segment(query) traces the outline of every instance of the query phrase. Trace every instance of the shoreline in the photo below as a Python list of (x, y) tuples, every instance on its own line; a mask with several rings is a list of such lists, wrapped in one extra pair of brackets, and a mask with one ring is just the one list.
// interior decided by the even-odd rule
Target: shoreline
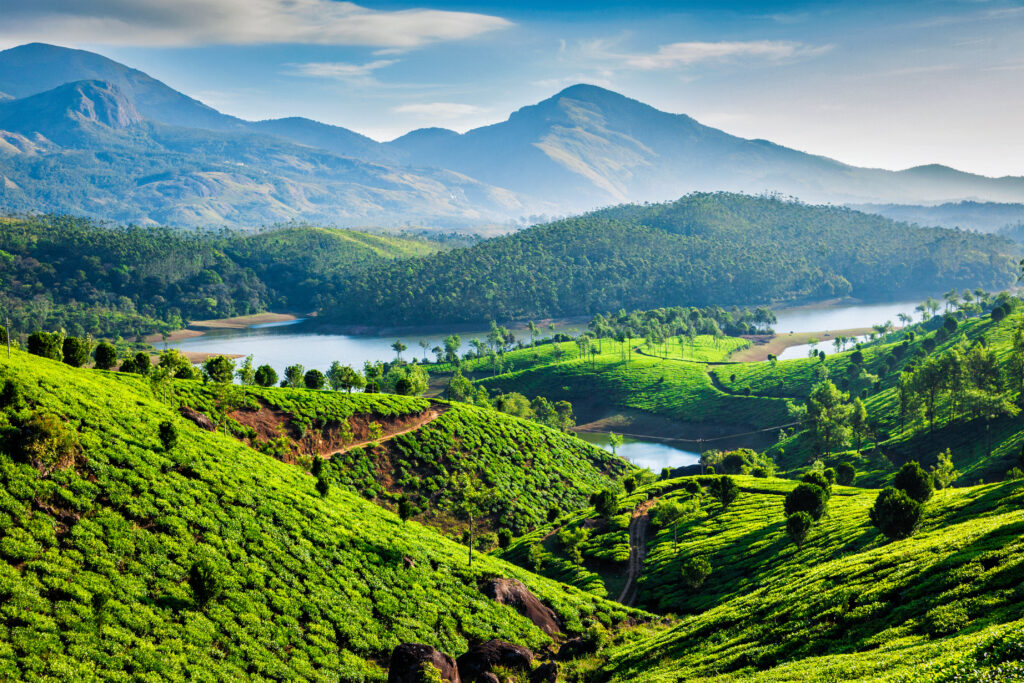
[(803, 332), (766, 335), (746, 335), (742, 337), (751, 341), (751, 347), (734, 352), (727, 361), (741, 363), (767, 361), (769, 354), (777, 356), (787, 348), (809, 343), (813, 339), (823, 342), (833, 340), (838, 335), (846, 337), (858, 337), (874, 332), (873, 328), (851, 328), (836, 330), (813, 332)]
[(160, 334), (152, 334), (144, 337), (143, 341), (153, 344), (166, 342), (175, 342), (202, 336), (212, 330), (241, 330), (256, 325), (294, 321), (299, 319), (298, 315), (281, 313), (266, 312), (257, 314), (227, 318), (192, 321), (187, 327), (173, 331), (165, 338)]

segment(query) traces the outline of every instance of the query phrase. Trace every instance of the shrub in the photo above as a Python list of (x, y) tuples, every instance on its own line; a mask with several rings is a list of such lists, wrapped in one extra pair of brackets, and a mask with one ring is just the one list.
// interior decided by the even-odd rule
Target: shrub
[(856, 477), (856, 471), (852, 463), (844, 462), (837, 467), (837, 481), (840, 485), (849, 486), (853, 485)]
[(115, 347), (108, 342), (102, 342), (97, 345), (94, 354), (96, 369), (108, 370), (115, 366), (117, 362), (117, 352)]
[(277, 384), (278, 380), (278, 376), (276, 372), (271, 366), (265, 364), (258, 367), (255, 372), (254, 380), (257, 385), (263, 387), (271, 387)]
[(88, 362), (90, 355), (90, 344), (87, 339), (79, 337), (68, 337), (63, 340), (62, 349), (63, 361), (67, 364), (73, 367), (81, 367)]
[(925, 615), (923, 625), (926, 632), (933, 637), (939, 637), (956, 633), (970, 622), (968, 611), (962, 602), (956, 602), (940, 605), (928, 611)]
[(828, 499), (826, 492), (820, 486), (810, 483), (801, 483), (786, 495), (784, 506), (787, 517), (799, 512), (804, 512), (810, 515), (815, 520), (820, 518), (825, 510)]
[(731, 477), (723, 475), (712, 480), (709, 488), (711, 495), (717, 499), (725, 510), (738, 496), (739, 489)]
[(38, 331), (28, 337), (27, 349), (31, 354), (59, 361), (63, 358), (62, 350), (63, 342), (63, 335), (58, 332), (49, 333)]
[(159, 426), (159, 437), (165, 451), (171, 451), (177, 445), (178, 439), (178, 429), (172, 422), (164, 421)]
[(798, 511), (791, 514), (787, 517), (787, 533), (800, 550), (814, 521), (811, 515), (806, 512)]
[(924, 503), (930, 498), (933, 492), (933, 482), (931, 476), (922, 469), (918, 462), (911, 461), (904, 464), (894, 478), (893, 484), (895, 488), (903, 491), (918, 503)]
[(204, 559), (193, 564), (189, 573), (188, 581), (197, 605), (203, 606), (220, 596), (223, 591), (223, 584), (220, 571), (211, 561)]
[(635, 476), (630, 476), (623, 479), (623, 485), (627, 493), (632, 493), (637, 487), (637, 480)]
[(397, 511), (400, 519), (404, 522), (411, 518), (414, 513), (412, 502), (407, 497), (403, 496), (398, 502)]
[(330, 490), (330, 480), (326, 477), (322, 476), (317, 479), (316, 486), (317, 491), (321, 497), (326, 497)]
[(591, 496), (591, 503), (594, 507), (597, 514), (601, 517), (606, 519), (615, 513), (618, 508), (617, 496), (611, 491), (606, 489), (596, 493)]
[(510, 546), (513, 539), (513, 533), (507, 528), (503, 528), (498, 531), (497, 539), (498, 538), (498, 546), (503, 549), (507, 548)]
[(149, 354), (142, 352), (137, 352), (127, 371), (122, 365), (122, 372), (133, 372), (141, 375), (148, 376), (151, 369), (151, 362)]
[(825, 494), (826, 499), (830, 497), (831, 493), (831, 483), (824, 473), (812, 470), (804, 474), (801, 480), (802, 482), (815, 485), (822, 489)]
[(549, 523), (554, 523), (558, 518), (560, 514), (560, 510), (557, 506), (553, 506), (548, 509), (546, 514), (546, 518)]
[(681, 565), (681, 573), (684, 583), (689, 587), (694, 589), (700, 587), (712, 573), (712, 568), (709, 561), (703, 557), (692, 557), (684, 560)]
[(69, 466), (78, 455), (79, 447), (76, 433), (67, 427), (65, 421), (52, 414), (43, 414), (35, 413), (22, 426), (20, 434), (20, 451), (23, 459), (44, 474)]
[(400, 378), (395, 384), (395, 394), (402, 395), (411, 395), (413, 391), (412, 383), (406, 378)]
[(922, 515), (922, 505), (902, 490), (887, 486), (878, 496), (874, 505), (869, 513), (869, 518), (873, 525), (889, 538), (894, 539), (904, 538), (912, 535), (920, 522)]

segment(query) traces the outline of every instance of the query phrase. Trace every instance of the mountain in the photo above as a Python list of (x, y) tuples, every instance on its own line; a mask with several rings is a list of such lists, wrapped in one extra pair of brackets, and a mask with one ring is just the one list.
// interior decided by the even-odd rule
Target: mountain
[(377, 325), (428, 324), (592, 315), (609, 311), (672, 306), (751, 305), (852, 296), (867, 300), (890, 300), (964, 287), (1003, 288), (1014, 282), (1016, 245), (1000, 237), (936, 228), (919, 228), (837, 206), (815, 206), (774, 198), (725, 193), (695, 193), (669, 203), (618, 206), (527, 229), (473, 245), (404, 262), (374, 264), (331, 297), (324, 297), (323, 317), (351, 324), (374, 320)]
[(421, 222), (470, 225), (502, 219), (524, 209), (515, 195), (454, 172), (364, 161), (247, 130), (223, 131), (169, 125), (142, 118), (144, 108), (116, 84), (102, 81), (84, 81), (62, 85), (50, 91), (0, 103), (0, 200), (8, 211), (46, 211), (77, 214), (122, 222), (179, 225), (254, 225), (301, 219), (343, 226)]
[[(788, 194), (809, 202), (860, 204), (931, 204), (954, 201), (1024, 202), (1024, 177), (987, 178), (932, 164), (896, 172), (855, 167), (760, 140), (743, 139), (704, 125), (686, 115), (668, 113), (600, 87), (577, 84), (540, 103), (517, 110), (506, 121), (460, 134), (440, 127), (417, 130), (384, 144), (348, 129), (298, 117), (251, 122), (224, 114), (143, 73), (95, 53), (36, 43), (0, 52), (0, 92), (17, 99), (0, 99), (10, 125), (0, 126), (0, 199), (7, 210), (78, 211), (97, 218), (181, 224), (252, 224), (294, 219), (324, 221), (337, 225), (422, 223), (441, 227), (520, 222), (532, 214), (563, 215), (624, 202), (662, 201), (698, 190)], [(95, 127), (60, 120), (76, 110), (80, 120), (93, 117), (78, 104), (54, 101), (72, 96), (59, 88), (83, 82), (93, 104), (109, 103), (128, 117), (108, 128), (123, 133), (115, 139)], [(192, 141), (197, 145), (170, 169), (154, 130), (163, 138)], [(359, 174), (346, 173), (344, 190), (323, 182), (324, 166), (358, 168)], [(131, 189), (170, 172), (175, 179), (156, 196)], [(188, 208), (168, 205), (168, 194), (181, 194)], [(125, 145), (128, 130), (141, 131), (132, 145)], [(237, 155), (242, 141), (253, 149)], [(102, 111), (93, 123), (104, 124)], [(114, 185), (120, 193), (107, 196)]]
[(933, 206), (886, 204), (865, 204), (852, 207), (860, 210), (885, 216), (895, 220), (926, 225), (966, 229), (989, 233), (997, 233), (1024, 224), (1024, 204), (964, 201)]
[(387, 144), (411, 162), (450, 168), (490, 183), (574, 209), (627, 201), (657, 201), (695, 190), (724, 190), (752, 193), (779, 192), (815, 202), (880, 201), (910, 203), (981, 197), (997, 201), (1021, 201), (1024, 197), (1024, 178), (992, 179), (933, 165), (896, 172), (858, 168), (823, 157), (800, 152), (763, 140), (747, 140), (704, 125), (685, 115), (667, 113), (608, 90), (590, 85), (575, 85), (540, 103), (520, 109), (505, 122), (461, 133), (436, 129), (414, 131)]

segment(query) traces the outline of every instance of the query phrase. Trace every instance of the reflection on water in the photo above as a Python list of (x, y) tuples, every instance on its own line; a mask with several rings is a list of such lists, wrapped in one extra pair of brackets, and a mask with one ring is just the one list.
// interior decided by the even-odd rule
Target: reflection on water
[[(648, 468), (658, 474), (665, 467), (676, 468), (699, 463), (699, 454), (659, 441), (648, 441), (623, 436), (623, 442), (617, 449), (617, 454), (637, 466)], [(587, 442), (611, 452), (608, 433), (586, 432), (578, 432), (579, 436)]]
[(890, 321), (897, 326), (901, 326), (897, 314), (904, 313), (914, 316), (914, 308), (921, 302), (899, 302), (895, 303), (821, 307), (804, 307), (792, 309), (781, 309), (776, 311), (777, 323), (773, 326), (777, 333), (827, 331), (854, 328), (867, 328)]

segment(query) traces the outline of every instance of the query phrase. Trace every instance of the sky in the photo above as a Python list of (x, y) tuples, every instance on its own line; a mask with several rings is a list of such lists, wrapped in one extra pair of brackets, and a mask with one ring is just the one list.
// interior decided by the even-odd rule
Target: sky
[(440, 126), (460, 131), (505, 120), (516, 109), (542, 100), (575, 83), (593, 83), (743, 137), (763, 139), (861, 166), (898, 169), (935, 162), (986, 175), (1024, 175), (1024, 2), (1000, 0), (926, 0), (919, 2), (626, 2), (607, 0), (588, 2), (344, 2), (317, 0), (0, 0), (0, 49), (35, 41), (88, 49), (135, 67), (226, 113), (249, 119), (304, 116), (387, 140), (419, 127)]

